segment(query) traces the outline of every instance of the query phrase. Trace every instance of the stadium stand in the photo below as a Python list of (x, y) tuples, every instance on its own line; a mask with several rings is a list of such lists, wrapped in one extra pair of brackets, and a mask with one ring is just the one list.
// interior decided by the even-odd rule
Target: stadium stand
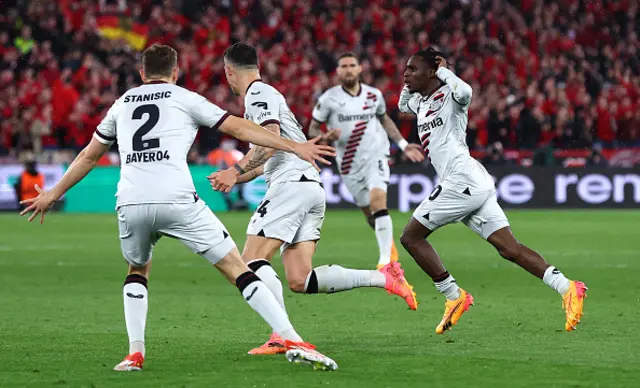
[[(8, 0), (0, 3), (0, 154), (13, 160), (26, 150), (39, 155), (59, 155), (61, 150), (77, 150), (87, 143), (108, 106), (125, 90), (139, 83), (137, 66), (139, 51), (152, 43), (166, 43), (178, 48), (182, 73), (179, 84), (203, 94), (232, 113), (241, 114), (240, 102), (226, 86), (221, 55), (226, 47), (237, 40), (259, 46), (263, 77), (283, 93), (301, 122), (306, 125), (316, 98), (334, 83), (335, 56), (347, 49), (361, 55), (365, 82), (383, 90), (391, 115), (407, 138), (415, 140), (415, 120), (395, 110), (406, 60), (411, 53), (432, 44), (444, 51), (458, 74), (475, 88), (468, 131), (468, 145), (488, 163), (546, 163), (543, 151), (565, 160), (565, 166), (577, 157), (590, 164), (604, 164), (624, 151), (626, 164), (640, 153), (632, 147), (640, 147), (640, 72), (638, 3), (634, 1), (531, 0), (509, 1), (496, 0), (360, 1), (262, 0), (183, 1), (131, 0), (110, 1), (68, 0), (41, 2)], [(216, 134), (204, 134), (199, 137), (197, 152), (203, 156), (220, 144)]]

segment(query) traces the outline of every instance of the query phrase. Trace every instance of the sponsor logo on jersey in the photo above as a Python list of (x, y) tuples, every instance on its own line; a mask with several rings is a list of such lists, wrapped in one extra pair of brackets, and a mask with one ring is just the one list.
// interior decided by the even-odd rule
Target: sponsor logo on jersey
[(354, 121), (367, 121), (373, 119), (376, 115), (372, 113), (367, 113), (369, 114), (364, 114), (346, 115), (338, 114), (338, 118), (339, 122)]
[(268, 108), (268, 104), (265, 102), (258, 101), (253, 103), (250, 105), (267, 110)]
[(443, 121), (442, 118), (438, 117), (435, 119), (427, 122), (423, 124), (420, 124), (418, 127), (419, 132), (428, 131), (432, 129), (434, 129), (443, 125)]

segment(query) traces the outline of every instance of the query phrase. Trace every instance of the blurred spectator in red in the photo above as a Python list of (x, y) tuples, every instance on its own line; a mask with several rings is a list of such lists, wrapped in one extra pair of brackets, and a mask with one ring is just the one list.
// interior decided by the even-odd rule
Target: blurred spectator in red
[[(268, 0), (204, 1), (119, 0), (115, 1), (59, 0), (51, 2), (0, 2), (0, 138), (5, 148), (80, 147), (89, 139), (94, 126), (114, 99), (127, 89), (139, 84), (137, 52), (124, 40), (109, 40), (100, 34), (101, 16), (115, 17), (119, 28), (145, 27), (135, 31), (148, 45), (158, 42), (174, 45), (180, 53), (181, 76), (178, 84), (201, 93), (235, 114), (242, 114), (241, 101), (228, 93), (221, 56), (225, 47), (238, 40), (258, 46), (263, 77), (285, 95), (300, 122), (306, 126), (315, 100), (321, 92), (334, 84), (335, 57), (344, 51), (354, 51), (361, 57), (364, 81), (382, 90), (389, 112), (405, 135), (416, 141), (415, 119), (397, 112), (396, 105), (405, 64), (411, 53), (433, 44), (445, 52), (454, 70), (474, 87), (468, 132), (469, 147), (483, 151), (498, 141), (507, 150), (531, 150), (547, 145), (564, 149), (590, 149), (594, 143), (610, 147), (639, 145), (638, 112), (640, 96), (640, 27), (637, 1), (614, 1), (560, 0), (556, 2), (488, 0), (454, 2), (446, 0), (373, 0), (368, 2)], [(218, 147), (220, 138), (199, 134), (197, 147), (203, 155)], [(38, 99), (44, 92), (52, 95), (51, 103)], [(33, 123), (23, 124), (23, 113), (35, 105), (25, 116)]]

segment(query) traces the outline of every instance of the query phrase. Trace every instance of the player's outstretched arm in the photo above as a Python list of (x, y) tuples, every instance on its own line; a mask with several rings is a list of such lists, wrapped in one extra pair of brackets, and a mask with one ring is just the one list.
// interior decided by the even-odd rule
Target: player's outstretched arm
[(451, 88), (454, 100), (462, 105), (466, 105), (470, 103), (472, 96), (472, 90), (471, 86), (455, 75), (452, 71), (448, 69), (446, 61), (441, 57), (436, 57), (436, 61), (438, 64), (438, 70), (436, 71), (436, 75), (439, 79), (447, 84)]
[[(215, 190), (225, 192), (229, 192), (235, 184), (250, 181), (259, 175), (254, 174), (255, 170), (262, 167), (275, 152), (274, 148), (269, 148), (261, 146), (255, 146), (237, 163), (232, 167), (222, 171), (216, 172), (207, 177), (210, 181), (211, 186)], [(262, 127), (266, 130), (278, 136), (280, 135), (280, 126), (277, 124), (269, 124)]]
[(71, 164), (61, 179), (54, 187), (51, 191), (47, 192), (38, 186), (35, 187), (39, 194), (38, 197), (21, 201), (21, 204), (25, 204), (29, 205), (20, 213), (22, 216), (30, 212), (33, 212), (29, 218), (30, 223), (39, 213), (41, 216), (40, 222), (44, 222), (44, 214), (52, 207), (55, 202), (71, 188), (80, 181), (94, 168), (98, 161), (109, 149), (110, 145), (104, 144), (93, 138), (91, 142), (80, 152)]
[(273, 148), (284, 151), (294, 153), (302, 159), (307, 161), (317, 168), (316, 160), (329, 166), (331, 163), (322, 157), (326, 156), (334, 156), (335, 152), (334, 148), (329, 146), (316, 144), (320, 138), (315, 138), (304, 143), (298, 143), (281, 137), (270, 132), (250, 121), (234, 116), (229, 116), (219, 127), (221, 131), (230, 135), (238, 139), (269, 148)]

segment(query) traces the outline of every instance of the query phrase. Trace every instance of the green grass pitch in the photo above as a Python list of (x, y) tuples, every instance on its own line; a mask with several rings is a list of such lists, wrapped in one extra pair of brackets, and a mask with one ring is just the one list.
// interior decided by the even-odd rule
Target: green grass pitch
[[(291, 318), (298, 331), (339, 363), (340, 371), (326, 374), (288, 363), (283, 356), (250, 357), (245, 352), (265, 340), (270, 330), (214, 268), (175, 241), (163, 239), (156, 248), (150, 282), (150, 306), (147, 330), (147, 360), (141, 373), (118, 373), (110, 370), (128, 351), (123, 315), (121, 288), (126, 268), (119, 251), (115, 216), (51, 214), (42, 226), (11, 215), (0, 215), (0, 387), (370, 387), (640, 387), (639, 283), (640, 267), (640, 211), (516, 211), (508, 213), (514, 230), (520, 240), (538, 251), (570, 277), (584, 280), (590, 288), (583, 322), (575, 333), (564, 332), (564, 317), (559, 296), (522, 270), (500, 258), (490, 246), (459, 224), (436, 232), (431, 240), (459, 284), (474, 295), (476, 303), (453, 330), (440, 337), (433, 332), (443, 312), (443, 298), (400, 246), (401, 259), (409, 281), (415, 286), (420, 304), (417, 312), (409, 311), (403, 301), (379, 289), (364, 289), (330, 295), (297, 295), (284, 291)], [(315, 264), (335, 263), (354, 268), (373, 268), (378, 258), (374, 234), (357, 211), (328, 212)], [(249, 213), (219, 214), (238, 244), (242, 244)], [(393, 213), (396, 239), (410, 215)], [(282, 274), (280, 259), (275, 259), (275, 268)]]

